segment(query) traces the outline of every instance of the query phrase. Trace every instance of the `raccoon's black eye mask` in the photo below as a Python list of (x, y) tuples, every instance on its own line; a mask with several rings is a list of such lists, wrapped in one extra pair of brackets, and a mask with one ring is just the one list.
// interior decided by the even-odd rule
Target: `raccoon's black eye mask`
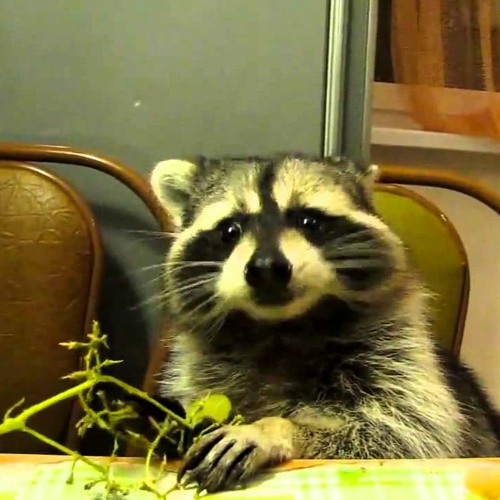
[[(321, 210), (314, 208), (302, 207), (288, 209), (284, 216), (277, 214), (274, 222), (276, 227), (283, 226), (297, 229), (313, 244), (320, 246), (334, 239), (340, 238), (347, 235), (367, 231), (366, 227), (351, 220), (344, 216), (335, 216), (327, 214)], [(252, 215), (244, 214), (236, 214), (220, 221), (211, 232), (213, 235), (217, 235), (221, 242), (230, 246), (236, 244), (240, 239), (249, 226), (252, 226), (253, 219), (259, 217), (259, 214)]]
[(312, 208), (296, 208), (288, 210), (287, 215), (288, 225), (299, 229), (311, 243), (320, 246), (332, 241), (349, 235), (367, 231), (366, 227), (351, 220), (344, 216), (335, 216), (327, 214), (320, 210)]
[(307, 235), (314, 237), (314, 235), (318, 236), (322, 233), (324, 233), (328, 222), (328, 216), (321, 211), (316, 209), (306, 208), (296, 208), (288, 211), (286, 215), (287, 225), (298, 229)]

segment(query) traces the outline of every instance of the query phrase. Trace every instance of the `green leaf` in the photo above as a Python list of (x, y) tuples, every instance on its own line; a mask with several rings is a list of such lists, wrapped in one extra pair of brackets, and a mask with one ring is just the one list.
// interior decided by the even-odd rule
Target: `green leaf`
[(117, 360), (105, 359), (105, 360), (101, 362), (100, 367), (107, 367), (123, 363), (123, 360)]
[(64, 380), (82, 380), (87, 379), (88, 375), (89, 374), (85, 371), (76, 371), (68, 375), (61, 377)]
[(4, 419), (5, 420), (9, 418), (15, 410), (21, 407), (25, 402), (25, 398), (23, 397), (22, 399), (17, 402), (5, 412)]
[(74, 341), (71, 341), (67, 342), (60, 342), (59, 345), (63, 347), (65, 347), (70, 350), (83, 349), (88, 348), (88, 344)]
[(188, 405), (186, 409), (186, 419), (194, 426), (203, 421), (203, 419), (208, 418), (219, 424), (223, 424), (228, 420), (232, 408), (230, 400), (224, 395), (220, 394), (209, 394), (209, 395)]

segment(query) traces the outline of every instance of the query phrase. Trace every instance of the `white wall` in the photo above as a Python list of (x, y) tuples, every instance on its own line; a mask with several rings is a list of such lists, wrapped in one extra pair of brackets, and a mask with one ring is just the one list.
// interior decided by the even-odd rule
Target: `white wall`
[[(462, 359), (471, 365), (478, 373), (496, 404), (500, 409), (500, 217), (487, 207), (464, 195), (434, 188), (414, 188), (418, 191), (427, 196), (439, 206), (457, 228), (464, 242), (468, 254), (471, 274), (471, 289), (469, 307), (461, 353)], [(418, 166), (429, 166), (447, 169), (469, 176), (488, 185), (500, 193), (500, 156), (484, 154), (383, 146), (372, 146), (372, 161), (381, 165), (385, 163)]]

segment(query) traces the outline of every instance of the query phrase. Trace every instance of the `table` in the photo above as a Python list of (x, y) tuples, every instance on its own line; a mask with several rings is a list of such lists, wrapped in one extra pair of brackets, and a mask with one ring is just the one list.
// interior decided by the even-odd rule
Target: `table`
[[(296, 500), (300, 499), (315, 500), (383, 500), (411, 500), (415, 499), (430, 500), (500, 500), (500, 458), (463, 460), (361, 461), (296, 460), (266, 472), (244, 490), (207, 495), (205, 499), (224, 500)], [(80, 500), (99, 500), (98, 489), (85, 490), (84, 485), (96, 477), (96, 473), (82, 462), (76, 466), (74, 485), (66, 485), (72, 461), (62, 456), (0, 454), (0, 500), (45, 500), (49, 499)], [(137, 485), (144, 472), (143, 460), (122, 458), (113, 463), (113, 473), (116, 478)], [(186, 500), (194, 498), (194, 490), (181, 490), (170, 493), (166, 500)], [(133, 489), (127, 497), (117, 496), (113, 498), (142, 499), (155, 499), (152, 494)], [(165, 485), (174, 481), (176, 463), (165, 475)], [(109, 459), (97, 456), (98, 463), (106, 463)]]

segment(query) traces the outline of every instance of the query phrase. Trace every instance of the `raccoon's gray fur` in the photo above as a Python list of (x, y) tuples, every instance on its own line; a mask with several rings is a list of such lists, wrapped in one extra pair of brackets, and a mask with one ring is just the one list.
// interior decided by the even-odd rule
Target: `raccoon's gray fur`
[(189, 451), (184, 471), (209, 492), (233, 486), (266, 465), (292, 458), (418, 458), (500, 456), (500, 441), (496, 413), (471, 371), (435, 346), (428, 322), (427, 293), (409, 267), (403, 244), (375, 212), (371, 197), (377, 168), (359, 166), (342, 159), (309, 159), (298, 155), (272, 159), (170, 160), (156, 165), (151, 178), (153, 189), (179, 228), (166, 260), (166, 291), (171, 329), (171, 355), (162, 377), (164, 395), (177, 398), (185, 404), (211, 391), (225, 393), (249, 424), (225, 428), (208, 435)]

